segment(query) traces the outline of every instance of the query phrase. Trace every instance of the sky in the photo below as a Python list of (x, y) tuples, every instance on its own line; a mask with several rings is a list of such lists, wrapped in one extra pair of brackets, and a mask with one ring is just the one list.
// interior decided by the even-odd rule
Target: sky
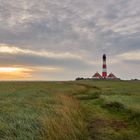
[(118, 77), (125, 79), (130, 79), (135, 78), (140, 79), (140, 0), (9, 0), (0, 0), (0, 80), (72, 80), (78, 77), (91, 77), (97, 70), (100, 74), (102, 70), (102, 56), (105, 52), (107, 56), (107, 67), (108, 73), (113, 72)]

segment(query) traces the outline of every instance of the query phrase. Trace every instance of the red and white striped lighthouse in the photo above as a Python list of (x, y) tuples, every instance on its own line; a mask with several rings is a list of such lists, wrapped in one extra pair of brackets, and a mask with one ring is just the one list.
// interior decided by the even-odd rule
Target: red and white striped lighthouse
[(106, 58), (106, 54), (103, 54), (103, 61), (102, 74), (102, 78), (106, 78), (107, 76), (107, 71)]

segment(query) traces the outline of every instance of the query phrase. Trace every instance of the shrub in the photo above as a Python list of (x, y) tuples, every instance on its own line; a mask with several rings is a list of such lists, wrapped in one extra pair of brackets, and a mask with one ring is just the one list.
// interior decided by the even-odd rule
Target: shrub
[(106, 103), (102, 105), (102, 107), (116, 111), (121, 111), (125, 109), (125, 106), (121, 103), (115, 101), (115, 102)]

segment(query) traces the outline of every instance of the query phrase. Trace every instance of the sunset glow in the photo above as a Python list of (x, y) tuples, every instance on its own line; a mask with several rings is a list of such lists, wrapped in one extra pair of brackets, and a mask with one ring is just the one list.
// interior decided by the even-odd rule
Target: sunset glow
[(0, 73), (5, 73), (3, 72), (7, 73), (18, 72), (25, 71), (27, 69), (19, 68), (5, 67), (1, 67), (0, 69)]
[(0, 80), (10, 80), (14, 79), (12, 80), (16, 79), (20, 79), (31, 78), (31, 74), (32, 70), (30, 69), (23, 68), (13, 67), (0, 67)]

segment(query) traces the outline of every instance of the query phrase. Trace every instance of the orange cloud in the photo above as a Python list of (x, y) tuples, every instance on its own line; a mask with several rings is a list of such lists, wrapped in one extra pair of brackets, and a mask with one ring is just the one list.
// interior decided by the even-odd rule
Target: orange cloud
[(0, 67), (0, 80), (18, 80), (31, 79), (32, 77), (31, 73), (33, 72), (31, 71), (33, 70), (24, 68), (10, 67)]

